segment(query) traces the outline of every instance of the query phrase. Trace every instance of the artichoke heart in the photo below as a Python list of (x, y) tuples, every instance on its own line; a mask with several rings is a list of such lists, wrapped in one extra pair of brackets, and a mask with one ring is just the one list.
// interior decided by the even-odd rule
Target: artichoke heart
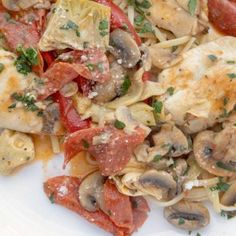
[(53, 8), (52, 8), (47, 27), (39, 43), (40, 50), (45, 51), (60, 49), (70, 48), (80, 50), (82, 50), (87, 47), (96, 47), (105, 49), (109, 45), (109, 40), (110, 20), (111, 12), (110, 8), (95, 2), (87, 0), (58, 0)]

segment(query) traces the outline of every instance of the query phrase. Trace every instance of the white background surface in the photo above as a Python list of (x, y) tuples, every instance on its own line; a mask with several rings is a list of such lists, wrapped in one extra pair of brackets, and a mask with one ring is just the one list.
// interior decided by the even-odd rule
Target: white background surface
[[(22, 169), (12, 176), (8, 177), (0, 177), (0, 236), (109, 236), (106, 232), (87, 222), (76, 214), (60, 206), (50, 203), (43, 191), (43, 181), (50, 176), (61, 175), (61, 170), (62, 158), (58, 157), (45, 168), (43, 169), (41, 162), (37, 162)], [(152, 210), (147, 221), (141, 229), (133, 236), (177, 236), (188, 235), (188, 232), (179, 230), (173, 227), (166, 222), (162, 215), (162, 209), (157, 207), (152, 203), (150, 205)], [(191, 236), (196, 236), (196, 233), (198, 232), (203, 236), (236, 236), (236, 219), (228, 220), (211, 211), (211, 222), (209, 226), (202, 230), (195, 232), (191, 232)]]

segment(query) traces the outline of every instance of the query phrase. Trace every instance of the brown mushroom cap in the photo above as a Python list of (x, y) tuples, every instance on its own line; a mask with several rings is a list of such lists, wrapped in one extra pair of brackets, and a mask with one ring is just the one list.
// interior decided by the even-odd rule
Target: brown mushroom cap
[(100, 174), (101, 173), (97, 171), (90, 174), (82, 181), (82, 182), (79, 188), (78, 194), (81, 205), (88, 211), (92, 212), (97, 211), (100, 207), (100, 209), (104, 209), (103, 189), (104, 177)]
[(196, 230), (206, 226), (209, 224), (210, 218), (209, 213), (207, 208), (205, 207), (200, 203), (191, 202), (185, 201), (181, 201), (176, 204), (172, 206), (166, 207), (164, 210), (164, 216), (170, 224), (171, 224), (179, 228), (187, 230)]
[(141, 58), (141, 54), (137, 44), (130, 34), (120, 29), (115, 29), (110, 35), (110, 43), (112, 47), (110, 51), (120, 62), (119, 62), (123, 67), (127, 68), (131, 68), (135, 66), (140, 59)]
[(196, 160), (200, 167), (206, 170), (212, 174), (220, 176), (232, 176), (236, 174), (236, 127), (227, 127), (221, 131), (217, 133), (209, 130), (201, 132), (195, 137), (193, 144), (193, 149)]
[(175, 196), (176, 192), (176, 183), (172, 176), (168, 173), (169, 172), (164, 171), (148, 170), (150, 171), (147, 171), (139, 177), (139, 179), (137, 185), (140, 189), (142, 192), (142, 190), (158, 199), (158, 200), (169, 199), (173, 198)]

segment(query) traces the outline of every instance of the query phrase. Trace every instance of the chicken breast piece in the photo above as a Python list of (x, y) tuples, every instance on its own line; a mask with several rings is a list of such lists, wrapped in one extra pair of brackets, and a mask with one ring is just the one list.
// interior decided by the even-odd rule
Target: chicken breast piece
[(236, 37), (225, 36), (211, 42), (202, 45), (190, 50), (183, 55), (183, 60), (175, 66), (165, 70), (159, 75), (159, 81), (166, 90), (171, 87), (174, 91), (174, 95), (168, 95), (166, 94), (160, 97), (164, 104), (165, 108), (172, 116), (177, 125), (184, 126), (188, 132), (192, 133), (197, 132), (215, 124), (217, 121), (221, 121), (227, 118), (232, 110), (233, 110), (236, 103), (236, 56), (235, 52), (236, 44)]
[[(192, 16), (188, 11), (186, 8), (186, 1), (174, 0), (153, 0), (152, 5), (149, 10), (150, 12), (150, 17), (154, 24), (155, 24), (159, 27), (172, 32), (176, 37), (179, 37), (187, 35), (195, 35), (205, 30), (205, 27), (200, 24), (199, 25), (198, 19), (196, 15)], [(199, 11), (199, 6), (197, 6), (195, 11)]]
[[(35, 97), (29, 93), (28, 93), (35, 84), (39, 79), (36, 74), (30, 73), (26, 76), (18, 72), (14, 63), (16, 59), (16, 55), (10, 52), (0, 49), (0, 62), (3, 68), (0, 74), (0, 127), (23, 132), (30, 133), (34, 133), (57, 134), (61, 134), (63, 130), (59, 121), (59, 110), (58, 113), (58, 117), (53, 116), (54, 121), (48, 121), (47, 110), (48, 104), (44, 102), (38, 103), (31, 102), (41, 109), (45, 111), (44, 115), (39, 115), (38, 111), (34, 111), (34, 107), (26, 106), (26, 102), (20, 102), (22, 96), (26, 96), (27, 101)], [(52, 124), (48, 130), (48, 123)], [(55, 108), (53, 113), (50, 114), (56, 114)], [(15, 99), (13, 98), (15, 93)]]

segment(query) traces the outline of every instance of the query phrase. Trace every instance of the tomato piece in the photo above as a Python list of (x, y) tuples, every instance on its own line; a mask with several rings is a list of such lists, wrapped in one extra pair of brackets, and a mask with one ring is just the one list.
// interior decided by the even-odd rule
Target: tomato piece
[(111, 29), (113, 30), (119, 28), (123, 28), (127, 27), (127, 31), (131, 33), (138, 46), (140, 46), (142, 42), (140, 38), (135, 30), (133, 26), (130, 22), (128, 18), (122, 10), (117, 5), (112, 2), (112, 0), (97, 0), (95, 1), (101, 4), (102, 4), (111, 8)]
[(63, 96), (58, 92), (59, 93), (54, 94), (53, 97), (55, 101), (59, 103), (61, 118), (63, 124), (69, 133), (72, 133), (82, 129), (86, 129), (90, 127), (90, 121), (88, 120), (82, 120), (80, 116), (74, 107), (72, 99), (69, 97), (67, 98)]
[(210, 22), (219, 30), (227, 35), (236, 36), (236, 0), (208, 0), (208, 12)]
[(69, 60), (70, 62), (61, 61), (53, 63), (48, 69), (42, 76), (42, 78), (46, 78), (43, 88), (42, 86), (38, 92), (38, 99), (42, 100), (46, 98), (53, 93), (61, 89), (64, 85), (78, 77), (79, 75), (89, 80), (98, 82), (102, 83), (110, 79), (109, 64), (108, 60), (105, 54), (101, 50), (97, 49), (89, 49), (82, 51), (73, 51), (66, 53), (61, 54), (58, 60), (60, 59)]
[(123, 169), (130, 159), (133, 153), (135, 147), (143, 142), (146, 136), (145, 131), (141, 128), (136, 128), (136, 130), (130, 134), (126, 134), (123, 130), (119, 130), (112, 126), (106, 126), (102, 128), (93, 128), (81, 130), (72, 134), (66, 139), (64, 147), (65, 147), (65, 159), (64, 166), (78, 153), (85, 150), (89, 152), (96, 160), (103, 175), (108, 176), (112, 175)]
[(100, 210), (94, 212), (90, 212), (84, 209), (81, 205), (79, 200), (78, 191), (81, 181), (81, 180), (75, 177), (63, 176), (58, 176), (47, 180), (44, 184), (44, 190), (50, 201), (63, 206), (77, 213), (83, 217), (90, 222), (111, 233), (117, 236), (129, 236), (130, 234), (128, 233), (126, 228), (119, 227), (114, 224), (109, 217), (109, 216)]
[(11, 50), (15, 50), (19, 45), (21, 45), (27, 48), (30, 47), (37, 47), (37, 43), (39, 42), (40, 36), (35, 24), (27, 24), (20, 22), (17, 21), (12, 18), (10, 18), (9, 14), (6, 12), (0, 12), (0, 28), (1, 32), (5, 35), (6, 39), (8, 45)]
[(130, 199), (129, 197), (120, 193), (112, 181), (107, 180), (104, 185), (103, 191), (104, 193), (104, 203), (105, 209), (109, 212), (110, 218), (116, 226), (127, 228), (131, 233), (133, 230), (133, 214)]

